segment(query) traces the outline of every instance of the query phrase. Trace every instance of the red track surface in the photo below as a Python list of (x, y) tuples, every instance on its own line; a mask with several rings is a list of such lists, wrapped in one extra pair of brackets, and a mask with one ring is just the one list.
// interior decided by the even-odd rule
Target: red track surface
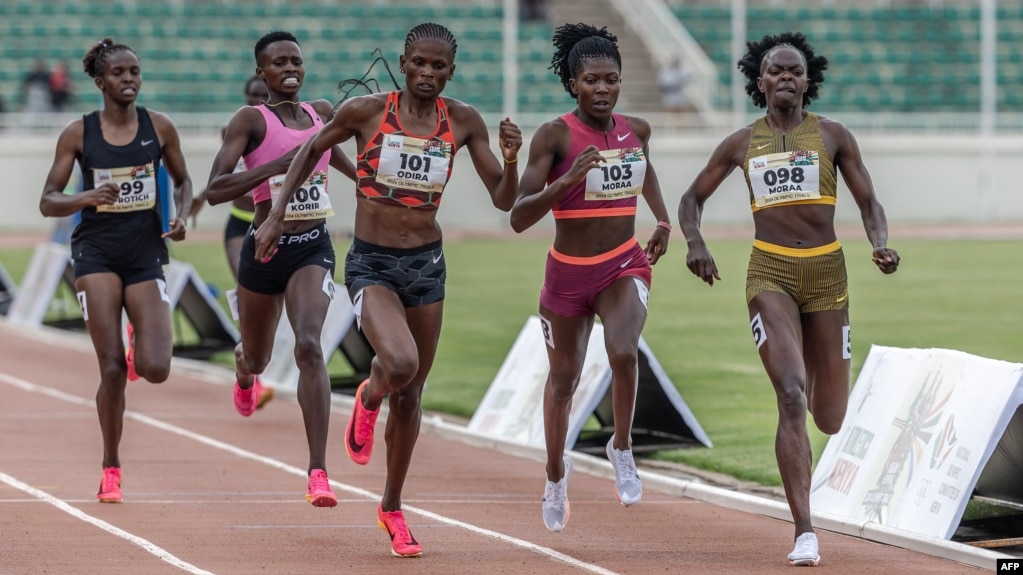
[[(332, 415), (328, 470), (341, 504), (333, 509), (314, 508), (304, 501), (307, 450), (298, 403), (282, 396), (247, 420), (233, 411), (229, 376), (220, 382), (178, 366), (166, 384), (129, 383), (122, 453), (124, 504), (101, 504), (96, 501), (102, 451), (93, 400), (99, 375), (91, 348), (80, 336), (29, 335), (0, 323), (0, 574), (101, 573), (105, 575), (196, 573), (238, 574), (269, 573), (449, 574), (676, 573), (719, 574), (802, 572), (784, 560), (793, 540), (790, 523), (646, 490), (642, 504), (626, 509), (615, 501), (610, 480), (576, 471), (570, 483), (571, 520), (564, 533), (547, 533), (539, 517), (544, 464), (424, 433), (419, 442), (404, 499), (409, 525), (425, 548), (422, 559), (392, 558), (387, 537), (376, 525), (375, 511), (384, 476), (382, 444), (370, 465), (359, 467), (347, 460), (341, 442), (350, 404), (340, 399)], [(948, 574), (991, 572), (914, 552), (820, 530), (822, 561), (819, 571), (835, 574), (894, 573)]]

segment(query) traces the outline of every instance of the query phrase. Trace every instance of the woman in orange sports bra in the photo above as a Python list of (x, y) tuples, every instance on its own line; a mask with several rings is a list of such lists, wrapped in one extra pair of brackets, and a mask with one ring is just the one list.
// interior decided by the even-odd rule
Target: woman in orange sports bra
[[(387, 473), (383, 497), (376, 514), (378, 523), (388, 532), (393, 554), (406, 557), (420, 556), (423, 546), (412, 536), (401, 509), (401, 497), (421, 423), (420, 398), (439, 343), (445, 291), (446, 268), (441, 233), (436, 216), (457, 150), (466, 149), (496, 208), (506, 211), (512, 207), (518, 183), (517, 154), (522, 142), (519, 128), (507, 119), (501, 122), (499, 138), (504, 164), (491, 151), (487, 126), (475, 107), (440, 95), (455, 72), (456, 39), (446, 27), (433, 23), (422, 23), (409, 30), (400, 63), (406, 86), (391, 93), (368, 94), (343, 101), (332, 119), (300, 148), (285, 178), (281, 197), (289, 197), (312, 170), (315, 158), (334, 145), (355, 137), (357, 146), (357, 203), (353, 243), (345, 262), (345, 283), (363, 331), (375, 353), (369, 378), (358, 387), (344, 442), (349, 457), (358, 464), (368, 464), (372, 453), (377, 415), (386, 396), (390, 404), (385, 436)], [(257, 234), (257, 255), (272, 254), (274, 236), (261, 237)]]
[(828, 60), (817, 55), (801, 33), (786, 33), (747, 43), (749, 50), (737, 65), (747, 79), (746, 91), (758, 107), (767, 108), (767, 114), (724, 139), (682, 198), (678, 211), (681, 228), (688, 242), (687, 268), (711, 286), (720, 276), (700, 232), (700, 218), (705, 202), (736, 167), (743, 169), (749, 189), (755, 227), (755, 239), (747, 276), (747, 302), (754, 341), (777, 396), (779, 415), (775, 446), (779, 469), (794, 522), (795, 547), (787, 558), (792, 565), (815, 565), (820, 561), (818, 542), (811, 523), (810, 494), (812, 454), (805, 422), (808, 408), (818, 429), (827, 434), (838, 433), (844, 420), (850, 381), (849, 299), (844, 256), (834, 233), (836, 171), (840, 171), (860, 210), (866, 233), (873, 248), (873, 261), (885, 275), (897, 271), (899, 255), (887, 246), (887, 222), (853, 136), (843, 124), (804, 110), (818, 95)]
[[(642, 491), (631, 448), (631, 433), (638, 381), (638, 343), (646, 318), (652, 265), (666, 252), (671, 226), (655, 172), (647, 157), (651, 126), (642, 119), (613, 112), (621, 89), (621, 57), (613, 33), (584, 24), (566, 24), (557, 28), (553, 40), (556, 49), (551, 66), (578, 105), (573, 111), (540, 126), (531, 140), (528, 163), (522, 177), (517, 200), (511, 214), (511, 227), (521, 233), (552, 211), (556, 224), (555, 242), (549, 253), (539, 310), (551, 370), (544, 391), (544, 425), (547, 452), (546, 483), (541, 512), (545, 526), (552, 531), (562, 531), (570, 515), (567, 488), (572, 461), (564, 452), (573, 393), (578, 385), (595, 316), (599, 316), (605, 328), (605, 344), (612, 374), (613, 415), (615, 432), (605, 448), (616, 474), (614, 491), (618, 501), (627, 506), (640, 502)], [(642, 195), (658, 222), (644, 249), (634, 236), (637, 196)]]

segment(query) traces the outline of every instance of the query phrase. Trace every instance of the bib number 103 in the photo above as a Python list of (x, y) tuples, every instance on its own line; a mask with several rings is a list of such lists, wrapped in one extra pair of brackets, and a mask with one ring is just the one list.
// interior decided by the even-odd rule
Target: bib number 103
[(623, 180), (629, 180), (633, 177), (632, 166), (628, 163), (621, 163), (623, 164), (602, 165), (600, 168), (605, 182), (615, 182)]

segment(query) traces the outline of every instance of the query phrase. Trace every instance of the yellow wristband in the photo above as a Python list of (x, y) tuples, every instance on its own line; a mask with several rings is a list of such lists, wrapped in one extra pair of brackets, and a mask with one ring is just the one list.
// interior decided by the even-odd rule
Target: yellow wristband
[(513, 164), (518, 162), (517, 156), (514, 160), (510, 160), (504, 159), (504, 163), (507, 164)]

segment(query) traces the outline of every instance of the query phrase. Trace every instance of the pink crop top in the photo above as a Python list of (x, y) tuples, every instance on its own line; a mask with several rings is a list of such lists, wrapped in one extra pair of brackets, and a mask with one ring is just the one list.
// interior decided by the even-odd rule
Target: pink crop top
[[(313, 122), (313, 126), (304, 130), (297, 130), (286, 127), (278, 116), (264, 104), (257, 106), (264, 118), (266, 125), (266, 132), (263, 140), (257, 148), (244, 157), (245, 167), (250, 170), (280, 158), (295, 148), (301, 145), (319, 130), (323, 125), (322, 119), (309, 103), (303, 102), (299, 105), (308, 113)], [(271, 199), (270, 180), (261, 183), (252, 191), (254, 203), (258, 204)], [(319, 158), (314, 169), (314, 173), (324, 173), (328, 171), (331, 154), (329, 150)]]

